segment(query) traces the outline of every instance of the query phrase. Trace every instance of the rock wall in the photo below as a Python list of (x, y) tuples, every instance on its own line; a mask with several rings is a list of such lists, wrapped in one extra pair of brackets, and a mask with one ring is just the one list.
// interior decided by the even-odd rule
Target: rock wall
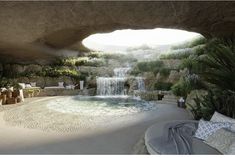
[[(234, 29), (235, 25), (234, 14), (235, 2), (219, 2), (179, 1), (122, 1), (35, 1), (26, 1), (22, 2), (18, 1), (0, 1), (0, 51), (2, 61), (6, 60), (22, 62), (28, 62), (35, 63), (38, 59), (45, 60), (53, 59), (55, 56), (62, 55), (58, 49), (78, 50), (81, 52), (87, 50), (82, 44), (82, 40), (92, 34), (106, 32), (111, 32), (115, 30), (126, 29), (150, 29), (162, 27), (169, 28), (182, 29), (200, 33), (206, 37), (219, 36), (228, 36), (235, 33)], [(66, 54), (70, 54), (68, 50)]]
[(80, 66), (80, 71), (83, 72), (87, 73), (91, 76), (113, 76), (113, 68), (111, 67), (98, 67), (84, 66)]

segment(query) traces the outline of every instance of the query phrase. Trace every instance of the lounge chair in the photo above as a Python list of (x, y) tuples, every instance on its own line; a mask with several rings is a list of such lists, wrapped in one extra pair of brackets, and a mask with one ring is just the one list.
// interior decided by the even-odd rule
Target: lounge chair
[(64, 82), (58, 82), (58, 86), (43, 87), (45, 88), (43, 89), (65, 89), (64, 84)]
[[(163, 130), (166, 128), (164, 128), (166, 124), (174, 122), (181, 122), (183, 121), (168, 121), (166, 122), (160, 122), (155, 124), (148, 128), (145, 134), (145, 144), (149, 153), (152, 154), (162, 154), (155, 142), (155, 139), (161, 137), (164, 133), (168, 132)], [(193, 154), (214, 155), (221, 154), (220, 152), (206, 144), (201, 140), (196, 138), (192, 137), (193, 141), (192, 142), (192, 148)], [(187, 120), (183, 122), (189, 122), (191, 120)]]

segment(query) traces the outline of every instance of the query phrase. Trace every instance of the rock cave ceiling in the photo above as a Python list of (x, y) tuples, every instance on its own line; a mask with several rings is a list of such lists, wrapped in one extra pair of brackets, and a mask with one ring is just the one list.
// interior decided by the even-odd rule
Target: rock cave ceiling
[(235, 2), (205, 2), (201, 1), (195, 2), (182, 2), (176, 1), (172, 2), (148, 1), (144, 2), (132, 1), (82, 1), (33, 1), (29, 2), (9, 1), (8, 2), (0, 1), (0, 58), (1, 62), (42, 62), (49, 61), (54, 58), (63, 54), (61, 50), (73, 50), (83, 52), (87, 50), (82, 44), (82, 40), (92, 34), (98, 33), (111, 32), (120, 29), (143, 29), (166, 28), (180, 29), (200, 33), (208, 38), (213, 37), (225, 37), (235, 33)]

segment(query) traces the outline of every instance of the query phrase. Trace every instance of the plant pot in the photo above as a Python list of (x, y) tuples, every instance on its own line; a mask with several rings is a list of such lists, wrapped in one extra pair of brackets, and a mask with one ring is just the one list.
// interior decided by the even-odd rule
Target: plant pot
[(8, 98), (6, 102), (8, 104), (16, 104), (17, 102), (17, 98)]
[(158, 100), (163, 100), (161, 99), (165, 96), (162, 94), (158, 94), (157, 97), (158, 95)]
[(186, 108), (185, 102), (181, 102), (177, 101), (177, 103), (178, 107), (182, 108)]
[(23, 90), (21, 88), (19, 91), (19, 97), (22, 102), (24, 102), (24, 97)]
[(12, 93), (12, 97), (17, 98), (19, 95), (19, 91), (18, 90), (14, 90)]
[(84, 85), (84, 81), (82, 81), (78, 82), (80, 83), (80, 90), (83, 90)]
[(23, 102), (21, 101), (23, 100), (19, 97), (15, 98), (17, 99), (17, 103)]
[(6, 94), (3, 94), (2, 97), (2, 105), (6, 104), (7, 97)]
[(7, 98), (12, 98), (12, 91), (7, 91)]

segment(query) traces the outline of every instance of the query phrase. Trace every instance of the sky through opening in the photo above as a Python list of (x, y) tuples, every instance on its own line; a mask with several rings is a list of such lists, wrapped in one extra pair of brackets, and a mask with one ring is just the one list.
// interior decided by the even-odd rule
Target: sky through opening
[(186, 41), (189, 41), (202, 35), (199, 34), (194, 32), (190, 32), (181, 30), (170, 29), (156, 28), (157, 29), (147, 30), (129, 30), (131, 29), (123, 30), (117, 30), (113, 32), (109, 33), (102, 33), (91, 35), (85, 39), (83, 40), (83, 44), (87, 47), (94, 50), (99, 50), (106, 46), (127, 47), (138, 47), (144, 45), (146, 45), (150, 47), (154, 47), (164, 45), (174, 45), (178, 43), (182, 43)]

